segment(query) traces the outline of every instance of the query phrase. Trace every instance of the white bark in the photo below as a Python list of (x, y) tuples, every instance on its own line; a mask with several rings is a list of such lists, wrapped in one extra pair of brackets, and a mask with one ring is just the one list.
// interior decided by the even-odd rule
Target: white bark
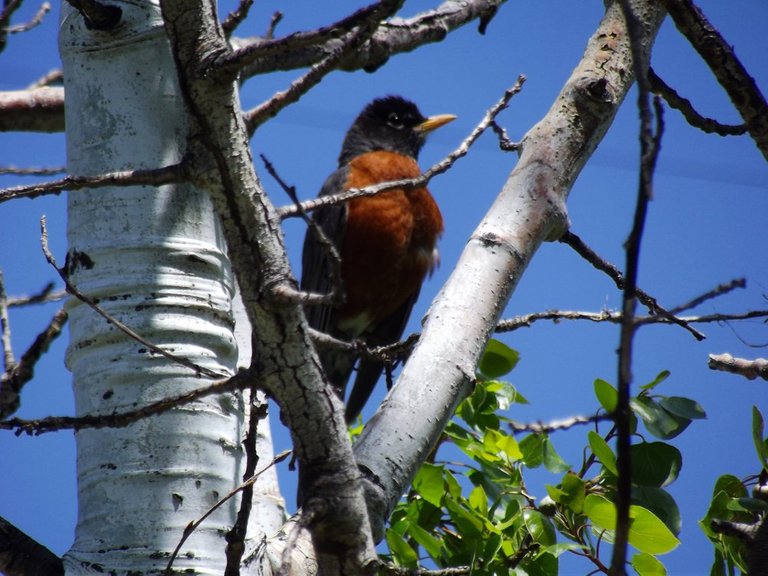
[[(232, 374), (238, 358), (231, 307), (233, 279), (219, 224), (207, 195), (188, 184), (159, 187), (100, 188), (69, 195), (69, 277), (82, 292), (97, 300), (104, 310), (159, 346), (209, 369)], [(80, 431), (76, 433), (79, 513), (74, 545), (64, 558), (67, 574), (83, 574), (98, 571), (139, 574), (161, 571), (188, 524), (241, 482), (245, 459), (241, 444), (244, 419), (243, 398), (238, 394), (204, 399), (124, 428)], [(66, 119), (69, 172), (78, 176), (131, 168), (154, 168), (178, 162), (185, 152), (186, 112), (158, 5), (148, 2), (111, 2), (123, 10), (121, 26), (109, 32), (97, 32), (87, 29), (80, 14), (63, 3), (60, 45), (66, 81)], [(122, 411), (206, 385), (191, 370), (153, 354), (103, 320), (80, 301), (69, 300), (71, 342), (66, 357), (73, 376), (77, 415)], [(192, 568), (199, 574), (223, 574), (226, 532), (233, 526), (239, 502), (238, 496), (219, 509), (192, 534), (173, 565), (176, 570)], [(268, 498), (254, 508), (254, 515), (268, 505), (272, 524), (281, 502)], [(271, 448), (262, 441), (263, 464), (271, 459)]]

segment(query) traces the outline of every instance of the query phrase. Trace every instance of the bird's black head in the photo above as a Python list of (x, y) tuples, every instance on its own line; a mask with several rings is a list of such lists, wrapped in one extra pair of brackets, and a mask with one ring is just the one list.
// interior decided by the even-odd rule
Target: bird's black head
[(379, 150), (398, 152), (416, 159), (425, 141), (427, 134), (436, 128), (454, 119), (454, 116), (444, 115), (425, 118), (414, 103), (398, 96), (388, 96), (373, 101), (364, 108), (346, 135), (338, 163), (343, 165), (356, 156), (368, 152)]

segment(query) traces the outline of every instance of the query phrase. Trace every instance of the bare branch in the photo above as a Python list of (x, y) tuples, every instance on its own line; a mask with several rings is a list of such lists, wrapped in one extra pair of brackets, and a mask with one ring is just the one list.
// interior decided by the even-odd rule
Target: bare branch
[[(357, 11), (333, 24), (311, 31), (294, 33), (286, 37), (275, 39), (270, 39), (268, 30), (267, 39), (255, 39), (220, 60), (217, 64), (221, 70), (233, 69), (240, 70), (248, 66), (271, 56), (288, 56), (303, 47), (315, 46), (346, 36), (356, 28), (362, 26), (367, 28), (372, 24), (377, 24), (381, 20), (380, 13), (381, 2), (376, 2)], [(279, 18), (273, 18), (273, 23), (269, 30), (274, 32), (274, 25), (282, 18), (281, 14)], [(325, 58), (320, 58), (305, 65), (312, 65), (318, 63)], [(333, 50), (329, 50), (325, 57), (336, 51), (336, 46)]]
[[(621, 311), (605, 310), (598, 312), (551, 310), (518, 316), (503, 320), (498, 323), (496, 331), (500, 333), (509, 332), (526, 327), (530, 327), (533, 323), (543, 320), (550, 320), (556, 323), (565, 320), (586, 320), (597, 323), (604, 322), (619, 324), (623, 321)], [(718, 323), (768, 317), (768, 310), (757, 310), (736, 314), (719, 313), (704, 315), (677, 317), (675, 322), (664, 316), (655, 315), (635, 316), (635, 326), (641, 326), (655, 324), (669, 324), (681, 321), (687, 324), (710, 323)]]
[[(375, 70), (396, 54), (411, 51), (425, 44), (441, 41), (452, 31), (476, 19), (480, 20), (481, 27), (487, 24), (505, 0), (469, 0), (462, 2), (446, 0), (434, 10), (430, 10), (408, 19), (395, 18), (382, 23), (370, 39), (359, 49), (346, 55), (340, 63), (340, 68), (347, 71), (362, 69), (369, 71)], [(310, 66), (318, 62), (338, 48), (340, 33), (352, 28), (353, 23), (341, 21), (335, 25), (312, 32), (299, 33), (269, 42), (262, 39), (252, 39), (241, 50), (254, 50), (259, 56), (242, 69), (243, 76), (247, 77), (279, 70), (291, 70)], [(356, 18), (353, 13), (348, 19)]]
[(679, 95), (674, 89), (669, 86), (655, 73), (653, 69), (649, 69), (649, 80), (652, 91), (664, 98), (670, 107), (679, 110), (690, 125), (701, 130), (706, 133), (714, 133), (722, 136), (731, 135), (742, 135), (746, 133), (747, 129), (745, 125), (724, 125), (712, 119), (704, 117), (697, 112), (689, 100)]
[(64, 128), (64, 89), (60, 87), (44, 87), (25, 90), (0, 92), (0, 132), (19, 131), (48, 132), (62, 132)]
[(713, 354), (709, 355), (708, 366), (710, 369), (734, 373), (743, 376), (752, 381), (758, 377), (768, 381), (768, 360), (760, 358), (752, 360), (737, 358), (727, 353), (717, 355)]
[(4, 3), (2, 11), (0, 11), (0, 52), (4, 51), (7, 41), (7, 34), (10, 20), (14, 13), (21, 6), (22, 0), (8, 0)]
[(712, 25), (698, 7), (690, 0), (664, 0), (664, 5), (679, 31), (684, 35), (708, 65), (745, 122), (748, 130), (764, 157), (768, 160), (768, 104), (756, 83), (737, 57), (732, 47)]
[(630, 520), (629, 514), (632, 488), (631, 447), (631, 421), (632, 413), (630, 405), (632, 374), (633, 343), (636, 330), (634, 319), (637, 303), (637, 283), (641, 245), (649, 202), (653, 194), (653, 177), (663, 132), (662, 109), (657, 96), (655, 103), (656, 126), (654, 131), (647, 74), (649, 53), (642, 44), (644, 24), (636, 12), (639, 7), (628, 0), (620, 0), (630, 42), (633, 69), (638, 89), (638, 104), (640, 119), (640, 142), (641, 146), (640, 171), (636, 205), (632, 228), (625, 244), (626, 259), (622, 309), (622, 319), (618, 355), (618, 393), (615, 413), (617, 465), (616, 521), (613, 552), (609, 574), (619, 576), (626, 574), (626, 561)]
[(40, 333), (21, 357), (17, 363), (6, 364), (6, 369), (0, 378), (0, 419), (6, 418), (17, 410), (20, 404), (20, 394), (23, 386), (33, 378), (35, 365), (49, 348), (51, 343), (60, 335), (67, 318), (67, 312), (62, 308), (55, 313), (45, 330)]
[(0, 175), (30, 176), (51, 175), (66, 172), (66, 168), (65, 166), (49, 168), (21, 168), (13, 166), (7, 166), (5, 167), (0, 167)]
[(240, 1), (236, 9), (230, 13), (222, 23), (222, 29), (227, 37), (230, 37), (236, 28), (246, 19), (253, 4), (253, 0), (240, 0)]
[(315, 294), (298, 292), (300, 303), (306, 306), (337, 304), (343, 302), (345, 297), (343, 280), (341, 274), (341, 258), (336, 247), (327, 236), (324, 231), (303, 209), (298, 199), (295, 188), (287, 185), (279, 175), (272, 164), (262, 153), (261, 157), (267, 171), (281, 187), (293, 202), (298, 214), (313, 232), (318, 242), (327, 255), (329, 263), (329, 279), (333, 288), (328, 294)]
[[(311, 67), (308, 72), (293, 82), (286, 90), (278, 92), (266, 102), (244, 114), (249, 133), (252, 134), (256, 128), (268, 119), (273, 117), (282, 109), (295, 102), (312, 87), (316, 85), (329, 73), (337, 68), (338, 64), (344, 56), (359, 48), (373, 33), (379, 21), (395, 12), (402, 5), (402, 0), (382, 0), (361, 11), (366, 13), (359, 26), (344, 36), (339, 46), (319, 62)], [(224, 65), (223, 70), (228, 68)]]
[(22, 33), (30, 30), (41, 24), (45, 16), (51, 9), (51, 4), (48, 2), (43, 2), (37, 12), (28, 22), (10, 27), (6, 31), (11, 34)]
[[(8, 313), (8, 300), (5, 288), (3, 272), (0, 269), (0, 338), (2, 342), (4, 364), (3, 365), (4, 371), (8, 372), (15, 367), (15, 359), (12, 348), (10, 328)], [(0, 405), (2, 405), (2, 400), (3, 394), (0, 392)]]
[(52, 292), (55, 286), (53, 282), (49, 282), (39, 293), (27, 296), (8, 297), (8, 308), (19, 306), (18, 307), (35, 304), (57, 301), (63, 299), (66, 295), (65, 291)]
[(45, 547), (14, 526), (4, 518), (0, 517), (0, 572), (8, 576), (28, 576), (32, 574), (36, 576), (64, 576), (64, 568), (62, 560)]
[[(568, 245), (592, 265), (612, 278), (619, 289), (624, 291), (625, 283), (624, 275), (618, 268), (601, 257), (595, 252), (578, 236), (569, 230), (560, 237), (559, 241)], [(635, 292), (639, 301), (646, 306), (651, 314), (657, 314), (686, 329), (699, 341), (705, 339), (704, 335), (693, 328), (658, 304), (657, 300), (638, 287)]]
[(46, 87), (55, 84), (61, 84), (63, 81), (63, 73), (61, 69), (53, 69), (27, 87), (28, 91), (29, 90)]
[(62, 416), (53, 416), (40, 419), (29, 420), (17, 418), (11, 418), (0, 422), (0, 429), (14, 430), (17, 435), (24, 433), (34, 435), (70, 429), (74, 430), (125, 427), (141, 419), (154, 416), (213, 394), (229, 393), (249, 387), (257, 379), (250, 370), (240, 370), (236, 375), (212, 382), (214, 383), (183, 394), (163, 399), (133, 410), (106, 414), (89, 414), (78, 417)]
[(609, 414), (599, 414), (589, 417), (579, 416), (575, 416), (560, 420), (554, 420), (548, 423), (537, 422), (535, 423), (526, 423), (510, 422), (509, 427), (514, 432), (527, 432), (539, 434), (546, 433), (550, 433), (555, 431), (566, 430), (578, 425), (590, 424), (607, 420), (611, 420), (613, 416)]
[(701, 304), (706, 301), (726, 294), (737, 288), (746, 288), (746, 279), (742, 277), (732, 280), (727, 283), (719, 285), (713, 289), (697, 297), (686, 303), (675, 307), (670, 310), (671, 313), (676, 314), (680, 312), (698, 307)]
[(156, 186), (183, 181), (187, 179), (184, 163), (180, 163), (156, 169), (119, 171), (93, 176), (68, 176), (62, 179), (37, 184), (7, 188), (0, 191), (0, 203), (19, 197), (34, 198), (39, 196), (52, 194), (57, 195), (65, 190), (73, 191), (85, 188), (112, 186), (123, 186), (146, 185)]
[(54, 258), (48, 247), (47, 232), (45, 221), (45, 216), (41, 220), (41, 239), (42, 249), (46, 259), (57, 272), (66, 286), (67, 292), (71, 294), (87, 305), (106, 320), (128, 336), (146, 347), (151, 351), (192, 370), (199, 376), (205, 376), (213, 378), (226, 378), (228, 375), (198, 365), (186, 358), (180, 357), (170, 353), (149, 341), (99, 307), (92, 299), (81, 292), (70, 281), (64, 269), (58, 267)]
[(387, 182), (373, 185), (362, 188), (354, 188), (339, 194), (325, 196), (304, 201), (299, 205), (288, 206), (279, 208), (278, 213), (282, 219), (297, 216), (300, 210), (307, 212), (326, 206), (340, 204), (355, 198), (375, 195), (393, 189), (410, 189), (427, 185), (432, 178), (449, 170), (456, 161), (467, 154), (470, 148), (485, 130), (491, 126), (500, 112), (507, 108), (509, 102), (514, 95), (520, 92), (525, 81), (525, 75), (520, 75), (513, 87), (507, 90), (499, 101), (490, 108), (480, 122), (455, 150), (431, 167), (420, 176), (416, 178)]

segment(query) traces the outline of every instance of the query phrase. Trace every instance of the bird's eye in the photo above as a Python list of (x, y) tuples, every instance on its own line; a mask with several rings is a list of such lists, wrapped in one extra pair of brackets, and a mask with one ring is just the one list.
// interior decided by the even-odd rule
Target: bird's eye
[(387, 118), (387, 124), (391, 127), (399, 130), (404, 128), (404, 124), (402, 119), (399, 114), (395, 112), (391, 112)]

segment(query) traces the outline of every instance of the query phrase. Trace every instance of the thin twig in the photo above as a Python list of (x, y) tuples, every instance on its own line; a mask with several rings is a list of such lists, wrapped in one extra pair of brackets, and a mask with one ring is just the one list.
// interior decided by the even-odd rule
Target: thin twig
[(41, 24), (45, 16), (51, 9), (51, 4), (48, 2), (43, 2), (36, 13), (28, 22), (21, 24), (9, 27), (7, 31), (11, 34), (22, 33), (30, 30)]
[[(298, 32), (279, 39), (261, 39), (231, 53), (221, 60), (218, 65), (222, 69), (232, 69), (239, 70), (257, 60), (294, 51), (304, 47), (319, 45), (342, 37), (356, 28), (370, 26), (371, 20), (379, 21), (383, 19), (380, 15), (381, 2), (377, 2), (360, 9), (348, 16), (328, 26), (325, 26), (309, 32)], [(272, 22), (276, 24), (274, 15)]]
[(252, 508), (253, 490), (253, 483), (247, 484), (248, 479), (254, 477), (259, 458), (257, 451), (257, 438), (259, 422), (264, 420), (267, 415), (267, 402), (258, 400), (256, 386), (251, 386), (249, 400), (250, 409), (248, 430), (242, 443), (246, 457), (246, 462), (243, 480), (247, 483), (242, 486), (242, 496), (235, 523), (225, 537), (227, 544), (225, 551), (226, 563), (224, 576), (239, 576), (242, 559), (245, 549), (245, 542), (247, 535), (247, 529)]
[(599, 414), (589, 417), (579, 416), (575, 416), (560, 420), (554, 420), (547, 423), (538, 422), (534, 423), (526, 423), (510, 422), (509, 427), (514, 432), (527, 432), (540, 434), (557, 431), (566, 430), (578, 425), (590, 424), (608, 420), (612, 420), (613, 416), (609, 414)]
[(319, 62), (311, 67), (309, 71), (295, 81), (285, 90), (278, 92), (266, 102), (243, 114), (248, 127), (249, 134), (253, 133), (257, 127), (276, 115), (282, 109), (295, 102), (310, 89), (321, 81), (325, 76), (336, 68), (338, 64), (347, 54), (352, 52), (364, 43), (374, 32), (380, 20), (389, 16), (397, 10), (403, 1), (399, 0), (382, 0), (372, 6), (367, 18), (356, 28), (344, 35), (340, 46)]
[(738, 288), (746, 288), (746, 278), (740, 278), (734, 279), (727, 283), (719, 285), (713, 289), (683, 304), (670, 309), (670, 313), (675, 314), (675, 315), (683, 311), (695, 308), (706, 301), (726, 294)]
[(329, 305), (342, 303), (345, 298), (344, 285), (341, 273), (341, 258), (337, 248), (322, 229), (309, 214), (304, 211), (299, 200), (294, 186), (289, 186), (279, 175), (272, 164), (264, 154), (260, 154), (266, 170), (275, 180), (292, 201), (300, 216), (311, 230), (315, 237), (327, 256), (329, 264), (329, 279), (332, 290), (326, 294), (317, 294), (304, 292), (300, 293), (300, 303), (305, 306)]
[(0, 379), (0, 419), (6, 418), (17, 410), (20, 405), (20, 393), (25, 384), (32, 380), (35, 366), (44, 353), (49, 349), (51, 343), (60, 335), (67, 320), (67, 313), (62, 307), (53, 316), (47, 327), (39, 334), (13, 367), (5, 371)]
[(722, 136), (733, 135), (742, 135), (747, 132), (747, 128), (745, 124), (737, 125), (728, 125), (722, 124), (713, 119), (708, 118), (703, 116), (696, 111), (689, 100), (681, 96), (672, 88), (665, 83), (663, 79), (658, 76), (653, 69), (649, 69), (649, 79), (652, 91), (664, 98), (670, 107), (679, 110), (690, 125), (701, 130), (706, 133), (714, 133)]
[(641, 246), (649, 202), (653, 195), (653, 177), (663, 132), (662, 111), (658, 96), (655, 101), (656, 129), (654, 134), (653, 118), (649, 101), (648, 62), (640, 42), (642, 24), (632, 9), (629, 0), (621, 0), (621, 6), (630, 43), (634, 73), (638, 89), (638, 106), (640, 117), (640, 174), (635, 212), (631, 231), (625, 244), (626, 260), (619, 348), (617, 405), (614, 415), (616, 429), (617, 467), (616, 521), (612, 559), (609, 574), (616, 576), (625, 575), (630, 519), (629, 515), (632, 485), (631, 470), (631, 410), (630, 403), (632, 375), (633, 342), (636, 329), (634, 319), (637, 303), (637, 283)]
[(68, 292), (87, 305), (106, 320), (134, 340), (148, 348), (149, 350), (185, 367), (189, 368), (195, 372), (197, 376), (205, 376), (213, 378), (225, 378), (229, 375), (200, 366), (185, 358), (174, 355), (147, 340), (126, 325), (110, 315), (95, 303), (93, 299), (80, 292), (70, 281), (65, 271), (57, 266), (56, 262), (48, 246), (48, 238), (45, 220), (45, 215), (41, 219), (41, 239), (42, 249), (46, 259), (57, 272), (64, 283)]
[(519, 93), (526, 79), (524, 75), (520, 75), (514, 86), (506, 91), (500, 100), (491, 107), (480, 122), (473, 130), (459, 145), (456, 149), (419, 176), (414, 178), (381, 183), (361, 188), (354, 188), (341, 193), (312, 199), (303, 202), (298, 206), (292, 205), (279, 208), (278, 212), (281, 218), (295, 217), (299, 214), (299, 210), (309, 212), (325, 206), (340, 204), (355, 198), (371, 196), (393, 189), (411, 189), (427, 185), (432, 178), (449, 170), (456, 161), (467, 154), (470, 148), (483, 132), (491, 126), (500, 112), (507, 108), (510, 100), (515, 94)]
[(13, 187), (0, 190), (0, 203), (20, 197), (33, 198), (44, 195), (52, 194), (57, 195), (65, 190), (71, 191), (88, 188), (111, 186), (122, 186), (149, 185), (156, 186), (184, 181), (187, 179), (183, 164), (176, 164), (156, 169), (119, 171), (93, 176), (68, 176), (64, 178), (47, 182), (24, 186)]
[[(56, 84), (62, 85), (63, 81), (63, 73), (61, 69), (53, 69), (28, 86), (27, 89), (29, 90), (46, 87)], [(61, 172), (66, 171), (63, 168)]]
[(49, 282), (41, 291), (34, 295), (12, 297), (8, 298), (8, 307), (19, 307), (29, 305), (58, 301), (66, 297), (66, 291), (60, 290), (62, 291), (53, 292), (55, 285), (53, 282)]
[(664, 5), (679, 31), (684, 35), (711, 69), (720, 84), (728, 94), (732, 102), (743, 119), (751, 136), (766, 159), (768, 159), (768, 105), (756, 82), (737, 57), (732, 46), (707, 19), (700, 9), (690, 0), (663, 0)]
[[(605, 273), (612, 278), (619, 289), (624, 291), (626, 283), (624, 276), (618, 268), (601, 257), (593, 250), (576, 234), (569, 230), (560, 237), (559, 241), (568, 245), (597, 269)], [(672, 323), (680, 326), (687, 330), (699, 341), (705, 339), (704, 335), (696, 330), (657, 303), (656, 299), (643, 290), (637, 287), (635, 291), (637, 299), (647, 307), (650, 313), (662, 316)]]
[(58, 167), (46, 168), (41, 167), (39, 168), (32, 167), (24, 168), (13, 166), (6, 166), (4, 167), (0, 167), (0, 175), (29, 176), (52, 175), (66, 172), (66, 167), (62, 166)]
[(246, 19), (253, 4), (253, 0), (240, 0), (240, 1), (236, 9), (228, 14), (228, 15), (222, 23), (222, 28), (227, 38), (229, 38), (239, 25)]
[(2, 340), (3, 356), (4, 361), (3, 368), (6, 373), (15, 367), (15, 358), (13, 353), (9, 320), (8, 313), (8, 300), (5, 288), (4, 278), (2, 270), (0, 268), (0, 326), (1, 332), (0, 339)]
[(248, 487), (252, 486), (257, 480), (259, 476), (277, 464), (283, 461), (291, 454), (292, 450), (286, 450), (277, 455), (270, 463), (261, 470), (250, 477), (242, 484), (233, 490), (213, 505), (203, 516), (187, 525), (179, 542), (173, 552), (165, 569), (165, 574), (171, 574), (171, 568), (181, 548), (191, 534), (214, 512), (236, 494)]
[(214, 382), (210, 384), (183, 394), (163, 399), (133, 410), (106, 414), (87, 414), (79, 417), (55, 416), (31, 420), (12, 418), (0, 422), (0, 429), (14, 430), (17, 435), (24, 433), (35, 435), (69, 429), (75, 430), (125, 427), (141, 419), (160, 414), (210, 395), (231, 392), (251, 386), (256, 376), (248, 370), (240, 370), (237, 374)]

